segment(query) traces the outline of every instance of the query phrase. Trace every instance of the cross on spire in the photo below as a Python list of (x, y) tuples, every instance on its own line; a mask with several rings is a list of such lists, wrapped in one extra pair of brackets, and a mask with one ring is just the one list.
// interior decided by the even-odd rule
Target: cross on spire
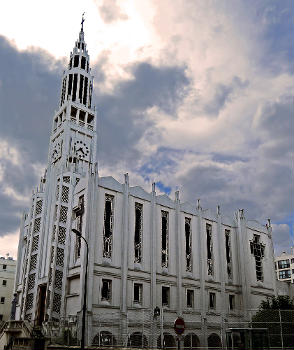
[(81, 28), (82, 33), (83, 31), (83, 24), (85, 20), (84, 17), (85, 13), (85, 11), (82, 15)]

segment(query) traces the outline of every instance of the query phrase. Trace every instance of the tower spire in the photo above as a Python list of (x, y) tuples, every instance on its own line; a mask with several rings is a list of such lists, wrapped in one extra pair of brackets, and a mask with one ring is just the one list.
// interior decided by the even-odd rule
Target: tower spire
[(81, 32), (83, 32), (83, 24), (85, 20), (84, 15), (85, 15), (85, 11), (82, 15), (81, 28)]

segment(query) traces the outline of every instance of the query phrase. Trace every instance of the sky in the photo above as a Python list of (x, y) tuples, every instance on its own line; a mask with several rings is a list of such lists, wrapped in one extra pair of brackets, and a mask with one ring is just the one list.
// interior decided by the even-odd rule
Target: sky
[(293, 242), (294, 211), (293, 207), (293, 64), (294, 60), (293, 33), (293, 0), (172, 0), (83, 0), (42, 0), (12, 0), (0, 3), (0, 253), (16, 256), (20, 222), (23, 211), (28, 208), (32, 188), (36, 186), (46, 167), (49, 137), (54, 113), (58, 106), (62, 73), (80, 29), (81, 15), (85, 12), (84, 30), (94, 77), (94, 99), (98, 114), (98, 164), (101, 177), (111, 175), (122, 182), (124, 173), (129, 172), (131, 186), (140, 185), (150, 193), (152, 181), (157, 183), (157, 193), (165, 192), (174, 199), (174, 192), (179, 189), (181, 202), (196, 203), (200, 198), (202, 207), (214, 210), (220, 204), (222, 213), (232, 216), (237, 209), (242, 208), (248, 220), (255, 219), (264, 225), (269, 217), (272, 223), (274, 244), (276, 254), (289, 249)]

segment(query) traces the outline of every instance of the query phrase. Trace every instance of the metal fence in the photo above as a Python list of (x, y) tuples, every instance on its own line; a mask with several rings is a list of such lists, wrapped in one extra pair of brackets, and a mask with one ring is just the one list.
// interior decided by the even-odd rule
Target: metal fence
[[(97, 348), (140, 348), (177, 349), (179, 344), (181, 349), (187, 350), (194, 349), (227, 349), (227, 341), (226, 333), (231, 328), (235, 329), (266, 328), (268, 330), (266, 335), (270, 349), (294, 349), (294, 311), (276, 310), (267, 310), (262, 316), (256, 312), (259, 310), (250, 310), (248, 322), (241, 321), (241, 316), (233, 318), (222, 318), (218, 315), (219, 322), (212, 322), (211, 319), (201, 319), (201, 315), (195, 315), (195, 319), (189, 321), (185, 321), (185, 332), (179, 339), (174, 332), (173, 325), (176, 315), (162, 313), (156, 317), (148, 310), (137, 310), (122, 316), (117, 312), (114, 311), (88, 317), (87, 324), (87, 330), (92, 330), (86, 334), (88, 345)], [(76, 317), (72, 317), (58, 321), (43, 323), (43, 334), (48, 339), (50, 344), (79, 345), (81, 334), (81, 320)], [(237, 349), (246, 349), (241, 346)]]

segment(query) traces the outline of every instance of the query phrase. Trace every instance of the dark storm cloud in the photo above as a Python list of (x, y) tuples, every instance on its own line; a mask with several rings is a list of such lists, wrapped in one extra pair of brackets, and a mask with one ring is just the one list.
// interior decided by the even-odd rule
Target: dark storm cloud
[[(16, 191), (19, 196), (29, 196), (31, 189), (39, 183), (34, 166), (37, 163), (46, 164), (51, 123), (54, 111), (58, 107), (58, 103), (62, 73), (66, 63), (56, 60), (45, 52), (40, 50), (19, 51), (8, 41), (4, 37), (0, 37), (0, 140), (5, 141), (20, 151), (20, 162), (16, 165), (7, 158), (0, 159), (3, 176), (0, 189), (1, 201), (0, 205), (1, 219), (0, 236), (19, 228), (20, 213), (27, 208), (27, 203), (14, 199), (12, 195), (5, 193), (8, 187)], [(122, 82), (115, 87), (115, 93), (111, 95), (99, 94), (94, 102), (98, 108), (98, 144), (100, 164), (110, 166), (118, 162), (126, 162), (129, 168), (134, 167), (141, 156), (135, 145), (152, 123), (145, 118), (144, 113), (148, 108), (155, 106), (174, 117), (172, 113), (180, 98), (184, 88), (188, 83), (183, 67), (154, 67), (147, 63), (140, 63), (130, 67), (134, 80)], [(104, 80), (103, 65), (107, 59), (107, 52), (91, 71), (98, 74), (98, 81)]]
[(233, 94), (239, 90), (249, 85), (247, 81), (243, 82), (240, 78), (236, 76), (232, 80), (231, 84), (227, 85), (220, 83), (215, 86), (215, 90), (212, 99), (207, 102), (204, 106), (204, 111), (209, 115), (217, 116), (219, 113), (225, 106), (227, 102), (231, 101)]
[(29, 153), (34, 161), (45, 162), (47, 151), (47, 147), (51, 126), (51, 122), (54, 111), (58, 104), (59, 89), (63, 64), (55, 60), (45, 52), (40, 50), (30, 51), (19, 51), (8, 42), (4, 37), (0, 37), (0, 120), (1, 124), (0, 133), (1, 138), (7, 138), (12, 142), (21, 147), (23, 151)]
[(183, 67), (155, 67), (147, 63), (140, 63), (131, 68), (134, 79), (122, 82), (117, 85), (112, 95), (98, 95), (96, 99), (99, 113), (99, 137), (100, 159), (105, 164), (119, 161), (125, 159), (128, 163), (128, 167), (134, 167), (138, 160), (139, 152), (136, 148), (137, 143), (142, 137), (147, 129), (152, 127), (152, 122), (145, 117), (145, 111), (149, 108), (156, 106), (173, 118), (177, 104), (183, 96), (185, 89), (189, 83)]

